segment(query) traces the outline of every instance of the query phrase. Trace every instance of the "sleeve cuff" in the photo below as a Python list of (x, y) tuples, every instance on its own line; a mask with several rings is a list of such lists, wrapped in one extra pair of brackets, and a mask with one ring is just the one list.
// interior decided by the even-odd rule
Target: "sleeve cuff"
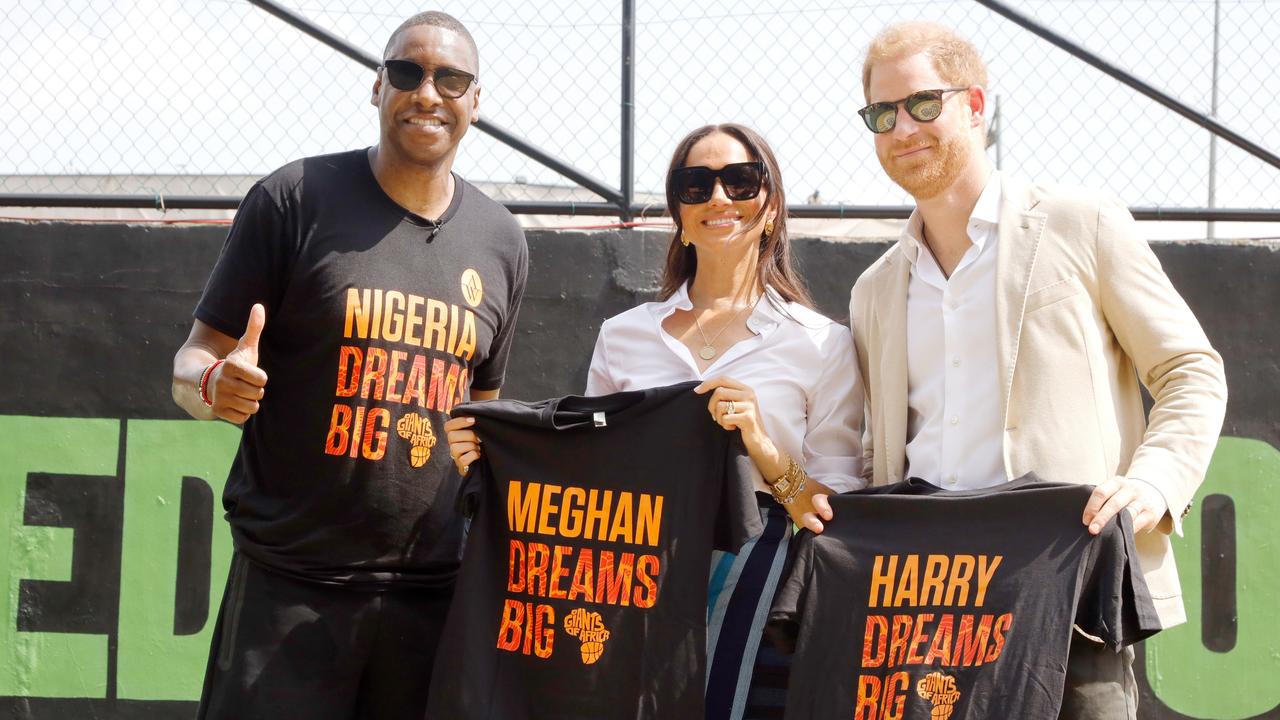
[[(1172, 532), (1179, 537), (1183, 536), (1182, 520), (1189, 514), (1194, 501), (1188, 501), (1187, 505), (1179, 512), (1175, 513), (1173, 504), (1168, 496), (1160, 486), (1143, 478), (1129, 476), (1126, 479), (1143, 483), (1152, 488), (1164, 499), (1166, 506), (1165, 516), (1171, 523)], [(1157, 528), (1165, 524), (1163, 517)]]

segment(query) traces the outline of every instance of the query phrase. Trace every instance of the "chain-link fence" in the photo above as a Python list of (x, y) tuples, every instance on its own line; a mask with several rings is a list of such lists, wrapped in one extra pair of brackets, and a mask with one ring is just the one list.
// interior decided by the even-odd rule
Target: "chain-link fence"
[[(634, 181), (637, 201), (657, 200), (670, 151), (685, 132), (706, 122), (737, 121), (757, 128), (776, 147), (792, 204), (903, 205), (910, 200), (881, 174), (869, 135), (858, 119), (861, 56), (872, 35), (890, 22), (931, 18), (954, 27), (977, 44), (990, 64), (990, 93), (999, 104), (990, 151), (1001, 167), (1029, 176), (1108, 188), (1134, 206), (1274, 208), (1280, 198), (1280, 170), (1225, 141), (1212, 141), (1209, 132), (974, 2), (957, 0), (801, 1), (795, 0), (635, 0)], [(243, 0), (8, 0), (0, 5), (0, 193), (240, 195), (255, 178), (294, 158), (373, 144), (377, 138), (376, 110), (369, 103), (373, 72)], [(445, 0), (437, 5), (469, 25), (481, 48), (481, 116), (611, 187), (621, 186), (622, 6), (620, 0), (497, 0), (480, 4)], [(1280, 114), (1269, 109), (1280, 88), (1273, 47), (1280, 34), (1280, 2), (1240, 0), (1011, 0), (1010, 6), (1272, 151), (1280, 147)], [(464, 141), (455, 168), (509, 199), (590, 201), (595, 195), (491, 137), (473, 130)], [(378, 58), (391, 29), (424, 6), (399, 0), (282, 0), (290, 9)]]

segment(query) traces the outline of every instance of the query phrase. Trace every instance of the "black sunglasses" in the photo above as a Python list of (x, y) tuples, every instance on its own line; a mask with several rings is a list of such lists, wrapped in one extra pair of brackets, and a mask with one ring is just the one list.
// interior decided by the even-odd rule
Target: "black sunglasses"
[(699, 204), (707, 202), (711, 199), (717, 179), (721, 180), (726, 196), (731, 200), (738, 201), (749, 200), (756, 197), (760, 192), (765, 176), (765, 165), (759, 161), (728, 164), (718, 170), (713, 170), (704, 166), (681, 167), (672, 172), (671, 182), (677, 198), (683, 204)]
[(965, 91), (969, 88), (945, 88), (919, 91), (897, 101), (872, 103), (859, 110), (859, 114), (863, 119), (869, 130), (877, 134), (888, 132), (895, 129), (898, 105), (902, 105), (910, 116), (918, 122), (932, 122), (940, 116), (943, 108), (943, 96), (947, 93)]
[[(417, 90), (425, 80), (427, 72), (423, 66), (413, 61), (398, 59), (392, 59), (383, 61), (387, 81), (397, 90), (408, 92)], [(475, 75), (449, 67), (438, 67), (431, 74), (432, 81), (438, 93), (443, 97), (454, 99), (461, 97), (475, 80)]]

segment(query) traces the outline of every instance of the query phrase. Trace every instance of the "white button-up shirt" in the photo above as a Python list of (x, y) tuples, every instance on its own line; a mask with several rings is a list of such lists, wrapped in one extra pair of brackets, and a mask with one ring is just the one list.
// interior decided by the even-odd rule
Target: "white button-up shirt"
[(969, 219), (966, 231), (972, 244), (948, 279), (923, 241), (922, 222), (917, 212), (908, 225), (903, 252), (911, 265), (907, 304), (908, 413), (907, 473), (947, 489), (980, 489), (1008, 481), (1003, 462), (1003, 429), (998, 372), (995, 305), (998, 229), (1001, 194), (999, 175), (992, 173)]
[[(763, 428), (775, 445), (802, 464), (809, 476), (838, 492), (859, 489), (867, 483), (859, 477), (861, 458), (861, 421), (864, 397), (849, 330), (812, 310), (783, 300), (770, 288), (745, 322), (753, 335), (728, 348), (702, 373), (687, 347), (664, 330), (661, 323), (678, 309), (691, 310), (692, 306), (686, 285), (665, 301), (646, 303), (604, 321), (598, 336), (589, 370), (586, 395), (598, 395), (667, 385), (725, 375), (752, 388), (758, 400)], [(755, 481), (758, 490), (768, 491), (757, 470)]]

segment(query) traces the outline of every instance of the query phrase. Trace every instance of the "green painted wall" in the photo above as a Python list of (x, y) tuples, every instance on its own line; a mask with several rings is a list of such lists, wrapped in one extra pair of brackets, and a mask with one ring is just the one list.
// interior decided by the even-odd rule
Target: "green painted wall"
[(71, 581), (73, 528), (26, 524), (28, 476), (33, 473), (53, 473), (70, 476), (66, 482), (76, 482), (78, 477), (113, 475), (117, 472), (118, 423), (114, 421), (52, 418), (0, 417), (0, 436), (7, 440), (0, 448), (0, 534), (8, 545), (0, 559), (0, 650), (0, 695), (63, 697), (106, 697), (107, 636), (101, 634), (25, 631), (19, 627), (22, 580)]
[[(1229, 437), (1221, 438), (1205, 481), (1196, 496), (1196, 507), (1204, 509), (1210, 495), (1225, 495), (1233, 501), (1236, 523), (1236, 643), (1225, 653), (1206, 649), (1202, 631), (1205, 612), (1202, 549), (1204, 541), (1204, 513), (1194, 513), (1184, 525), (1184, 536), (1174, 541), (1189, 622), (1159, 634), (1146, 643), (1146, 677), (1158, 698), (1169, 708), (1188, 717), (1218, 720), (1241, 720), (1269, 713), (1276, 716), (1280, 701), (1280, 629), (1275, 617), (1280, 598), (1280, 546), (1275, 526), (1280, 515), (1280, 451), (1265, 442)], [(1232, 558), (1214, 558), (1215, 562), (1232, 562)]]
[[(213, 622), (204, 620), (198, 633), (175, 635), (181, 488), (185, 477), (207, 482), (212, 498), (219, 497), (239, 440), (239, 430), (226, 424), (191, 421), (138, 421), (0, 416), (0, 533), (0, 697), (107, 698), (192, 701), (198, 699)], [(119, 597), (113, 631), (92, 634), (22, 629), (24, 624), (56, 625), (71, 618), (47, 617), (24, 601), (23, 584), (35, 580), (76, 584), (72, 571), (75, 528), (27, 523), (31, 508), (27, 492), (31, 478), (54, 474), (60, 484), (88, 483), (99, 477), (123, 474), (123, 511), (120, 517), (119, 573), (112, 584)], [(209, 504), (211, 563), (203, 569), (208, 589), (206, 608), (218, 608), (232, 549), (228, 532), (217, 502)], [(115, 687), (108, 687), (109, 641), (115, 638)], [(86, 496), (71, 493), (69, 507)], [(95, 558), (84, 558), (86, 567), (93, 567)]]

